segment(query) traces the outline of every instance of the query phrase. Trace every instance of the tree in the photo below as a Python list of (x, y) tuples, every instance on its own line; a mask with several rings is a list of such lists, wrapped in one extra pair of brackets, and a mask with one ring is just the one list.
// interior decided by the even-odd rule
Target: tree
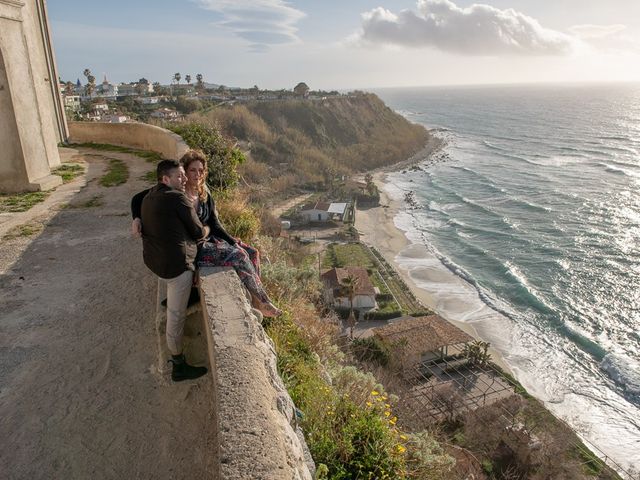
[(180, 83), (181, 78), (182, 78), (180, 73), (178, 72), (174, 74), (173, 79), (177, 84), (181, 84)]
[(186, 75), (185, 76), (185, 80), (190, 86), (191, 82), (191, 76), (192, 75), (188, 74)]
[(134, 89), (138, 95), (144, 95), (147, 91), (148, 93), (148, 83), (145, 83), (139, 82), (135, 85)]
[(95, 76), (93, 76), (90, 70), (91, 69), (86, 68), (83, 72), (83, 74), (87, 79), (87, 83), (85, 86), (85, 94), (90, 97), (95, 89)]
[(73, 82), (69, 81), (68, 80), (65, 84), (64, 89), (64, 93), (67, 95), (72, 95), (74, 92), (74, 86)]
[(306, 83), (302, 82), (299, 82), (294, 88), (294, 93), (298, 96), (306, 97), (307, 96), (310, 89), (309, 88)]
[(149, 85), (149, 80), (143, 77), (139, 79), (137, 83), (140, 84)]
[(353, 339), (353, 334), (354, 328), (356, 324), (356, 320), (353, 309), (353, 302), (359, 282), (359, 278), (352, 275), (348, 275), (347, 277), (343, 278), (340, 282), (343, 293), (348, 297), (350, 304), (350, 313), (348, 318), (348, 322), (350, 329), (350, 338)]
[(197, 80), (196, 87), (198, 89), (203, 89), (204, 87), (203, 80), (203, 76), (201, 73), (197, 73), (199, 74), (196, 74), (196, 82)]
[(477, 340), (470, 343), (465, 344), (464, 348), (462, 353), (469, 361), (472, 365), (476, 366), (486, 366), (491, 359), (491, 355), (487, 352), (490, 344), (487, 342)]

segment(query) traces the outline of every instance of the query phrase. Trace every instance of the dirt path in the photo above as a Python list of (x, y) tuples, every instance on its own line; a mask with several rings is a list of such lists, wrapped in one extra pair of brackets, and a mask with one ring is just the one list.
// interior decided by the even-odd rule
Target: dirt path
[[(67, 150), (66, 155), (87, 160), (87, 176), (65, 186), (65, 191), (51, 195), (44, 206), (31, 216), (21, 213), (20, 221), (43, 224), (45, 228), (38, 237), (3, 239), (0, 260), (0, 470), (2, 478), (127, 479), (213, 478), (215, 434), (212, 406), (213, 387), (210, 375), (194, 383), (172, 384), (156, 373), (156, 339), (154, 329), (155, 278), (142, 264), (140, 242), (129, 237), (129, 198), (147, 185), (138, 178), (154, 166), (135, 156), (108, 152), (79, 156)], [(96, 182), (108, 164), (106, 157), (125, 159), (130, 169), (130, 179), (123, 185), (106, 189)], [(76, 208), (61, 208), (66, 203)]]

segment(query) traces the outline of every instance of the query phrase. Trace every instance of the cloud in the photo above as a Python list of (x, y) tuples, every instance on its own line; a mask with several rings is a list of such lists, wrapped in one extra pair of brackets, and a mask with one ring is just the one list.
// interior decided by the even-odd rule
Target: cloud
[(468, 55), (498, 55), (502, 54), (523, 55), (562, 55), (571, 52), (574, 40), (571, 36), (542, 27), (538, 21), (513, 9), (501, 10), (488, 5), (474, 4), (467, 8), (461, 8), (449, 0), (417, 0), (417, 11), (403, 10), (396, 14), (386, 9), (379, 7), (363, 14), (362, 30), (353, 37), (359, 43), (367, 45), (393, 45), (411, 47), (432, 47), (447, 52)]
[(205, 9), (221, 14), (222, 19), (214, 24), (230, 30), (239, 37), (250, 42), (250, 50), (254, 52), (265, 52), (273, 45), (294, 43), (298, 42), (296, 23), (305, 16), (304, 12), (292, 7), (282, 0), (196, 0), (197, 4)]
[(607, 25), (601, 25), (586, 24), (582, 25), (575, 25), (569, 28), (569, 31), (574, 35), (580, 38), (584, 39), (601, 38), (613, 35), (626, 30), (626, 26), (621, 24)]
[(627, 26), (622, 24), (602, 25), (585, 24), (583, 25), (575, 25), (569, 28), (569, 31), (576, 37), (593, 49), (609, 53), (636, 53), (640, 52), (640, 42), (638, 38), (628, 34)]

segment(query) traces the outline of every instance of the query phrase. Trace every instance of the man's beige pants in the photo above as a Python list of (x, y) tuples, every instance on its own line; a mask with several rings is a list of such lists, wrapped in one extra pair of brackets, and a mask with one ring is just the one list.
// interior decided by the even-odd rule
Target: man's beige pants
[(166, 338), (168, 349), (172, 355), (178, 355), (182, 353), (182, 346), (186, 311), (193, 280), (194, 271), (188, 270), (180, 275), (170, 279), (161, 279), (166, 283), (167, 289), (167, 309)]

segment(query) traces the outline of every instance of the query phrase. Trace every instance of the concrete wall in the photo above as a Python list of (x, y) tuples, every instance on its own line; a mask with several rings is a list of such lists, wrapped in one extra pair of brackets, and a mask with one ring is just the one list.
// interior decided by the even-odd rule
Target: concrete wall
[(159, 152), (165, 159), (179, 159), (189, 148), (179, 135), (159, 127), (142, 123), (131, 123), (115, 124), (99, 122), (69, 122), (70, 139), (70, 143), (103, 143)]
[(42, 15), (44, 8), (44, 1), (0, 0), (0, 106), (0, 128), (7, 131), (2, 133), (2, 147), (0, 151), (0, 191), (11, 192), (46, 189), (61, 184), (61, 178), (50, 174), (50, 169), (60, 164), (57, 146), (59, 140), (56, 107), (57, 79), (51, 77), (54, 61), (50, 56), (50, 46), (45, 35), (46, 19)]
[(204, 268), (200, 271), (203, 312), (208, 334), (210, 362), (213, 367), (217, 400), (218, 427), (220, 478), (227, 480), (261, 479), (270, 480), (311, 480), (315, 469), (301, 431), (297, 426), (295, 408), (277, 372), (275, 350), (272, 342), (266, 335), (260, 323), (260, 315), (252, 310), (236, 273), (232, 269)]

